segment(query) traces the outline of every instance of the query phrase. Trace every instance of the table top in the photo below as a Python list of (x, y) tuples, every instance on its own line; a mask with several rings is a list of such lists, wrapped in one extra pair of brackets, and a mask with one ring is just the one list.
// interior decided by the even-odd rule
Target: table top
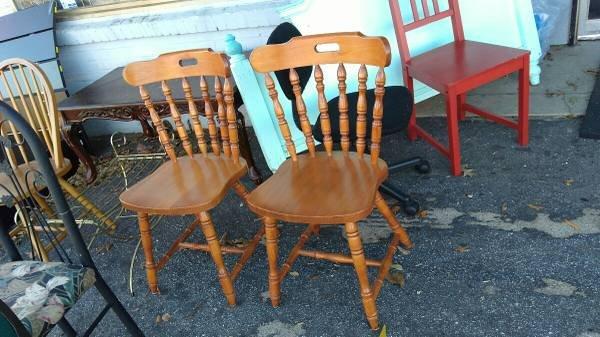
[[(118, 67), (73, 95), (61, 101), (57, 106), (60, 111), (88, 110), (130, 106), (142, 106), (143, 104), (138, 88), (127, 84), (122, 77), (123, 67)], [(154, 103), (159, 104), (166, 103), (161, 87), (159, 83), (155, 83), (145, 86), (151, 96)], [(167, 82), (172, 91), (173, 98), (178, 103), (185, 102), (184, 94), (180, 80), (172, 80)], [(199, 79), (190, 79), (193, 95), (196, 101), (201, 100), (199, 84)], [(211, 95), (215, 93), (213, 87), (214, 77), (210, 76), (206, 78)], [(235, 84), (232, 78), (229, 79), (235, 87)]]

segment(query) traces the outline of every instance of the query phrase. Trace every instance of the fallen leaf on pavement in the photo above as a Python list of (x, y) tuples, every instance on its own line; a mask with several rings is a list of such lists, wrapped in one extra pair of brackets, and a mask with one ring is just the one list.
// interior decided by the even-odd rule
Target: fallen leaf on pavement
[(242, 238), (238, 238), (240, 239), (226, 240), (227, 245), (232, 246), (239, 247), (237, 248), (242, 248), (247, 246), (249, 242), (250, 241)]
[(574, 182), (574, 180), (572, 179), (565, 179), (563, 183), (567, 186), (571, 186)]
[(528, 204), (528, 207), (534, 210), (539, 212), (540, 211), (544, 209), (544, 207), (539, 205), (533, 204)]
[(403, 267), (399, 264), (393, 264), (390, 266), (390, 270), (401, 271), (403, 271)]
[(581, 229), (580, 225), (577, 224), (570, 220), (565, 220), (564, 222), (571, 227), (577, 231), (580, 231)]
[(293, 277), (298, 277), (299, 275), (300, 274), (296, 271), (293, 271), (289, 272), (289, 275)]
[(163, 322), (166, 322), (170, 320), (171, 319), (171, 315), (168, 313), (166, 313), (162, 315), (161, 318)]
[(427, 218), (428, 214), (427, 210), (422, 210), (418, 213), (418, 217), (421, 218)]
[(501, 206), (501, 215), (504, 216), (506, 215), (508, 210), (508, 206), (506, 202), (503, 202)]
[(387, 337), (387, 327), (388, 326), (384, 325), (380, 332), (379, 337)]
[(463, 165), (462, 168), (463, 172), (463, 176), (466, 177), (473, 177), (477, 174), (475, 174), (475, 170), (466, 165)]
[(386, 280), (391, 283), (400, 287), (403, 288), (405, 284), (405, 280), (404, 273), (401, 271), (390, 270), (388, 274), (386, 276)]
[(455, 248), (455, 252), (462, 253), (464, 253), (470, 251), (470, 247), (467, 245), (460, 245)]

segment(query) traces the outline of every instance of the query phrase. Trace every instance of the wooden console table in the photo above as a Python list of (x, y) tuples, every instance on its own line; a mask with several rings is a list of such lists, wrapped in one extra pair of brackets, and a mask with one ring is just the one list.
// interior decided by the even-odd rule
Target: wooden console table
[[(86, 169), (86, 182), (91, 183), (97, 178), (97, 171), (94, 163), (86, 148), (88, 143), (82, 128), (82, 123), (89, 119), (101, 119), (121, 121), (138, 121), (141, 125), (145, 136), (152, 137), (156, 135), (155, 131), (152, 126), (148, 123), (149, 115), (140, 97), (138, 89), (125, 83), (122, 77), (123, 67), (115, 69), (75, 94), (60, 102), (58, 108), (66, 122), (62, 132), (63, 139), (77, 156)], [(253, 160), (243, 115), (238, 111), (243, 102), (236, 87), (234, 93), (237, 116), (237, 121), (240, 138), (240, 150), (249, 167), (249, 177), (254, 183), (258, 184), (263, 180)], [(154, 84), (146, 87), (153, 98), (155, 106), (160, 115), (166, 117), (170, 116), (170, 112), (159, 85)], [(170, 87), (172, 88), (173, 96), (181, 113), (187, 113), (187, 106), (180, 83), (173, 83)], [(204, 105), (200, 97), (199, 88), (193, 88), (194, 97), (199, 97), (197, 103), (198, 110), (202, 114), (204, 109)]]

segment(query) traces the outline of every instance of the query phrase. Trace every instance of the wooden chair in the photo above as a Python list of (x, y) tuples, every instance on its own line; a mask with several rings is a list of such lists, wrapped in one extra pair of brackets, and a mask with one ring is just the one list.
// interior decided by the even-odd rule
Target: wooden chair
[[(123, 324), (131, 336), (143, 336), (143, 333), (107, 284), (96, 267), (63, 193), (59, 179), (56, 175), (56, 163), (54, 158), (49, 158), (47, 144), (40, 140), (40, 130), (35, 131), (26, 118), (0, 100), (0, 125), (9, 128), (17, 141), (3, 135), (0, 139), (2, 152), (9, 159), (22, 148), (28, 149), (31, 164), (27, 166), (12, 166), (4, 161), (0, 165), (1, 172), (10, 178), (7, 186), (11, 193), (3, 190), (2, 201), (6, 203), (16, 203), (26, 214), (24, 218), (28, 228), (41, 227), (47, 234), (52, 235), (50, 225), (41, 210), (51, 204), (54, 213), (59, 215), (68, 235), (69, 250), (55, 239), (50, 262), (41, 260), (35, 249), (29, 250), (27, 244), (16, 244), (12, 239), (6, 226), (0, 225), (0, 240), (6, 259), (0, 266), (0, 335), (26, 337), (46, 336), (54, 326), (58, 325), (66, 336), (79, 336), (65, 317), (68, 311), (75, 306), (88, 289), (95, 287), (105, 303), (95, 316), (90, 316), (89, 326), (80, 336), (89, 336), (111, 309)], [(41, 199), (28, 197), (38, 188), (31, 184), (45, 186), (49, 192), (44, 194), (44, 200), (48, 200), (47, 205), (41, 205), (36, 202)], [(27, 262), (22, 259), (30, 253), (31, 257)], [(24, 172), (26, 179), (20, 177)]]
[[(442, 11), (437, 0), (432, 0), (433, 9), (427, 0), (422, 0), (420, 7), (415, 0), (410, 0), (413, 21), (405, 24), (400, 9), (399, 0), (389, 0), (394, 25), (403, 64), (404, 80), (410, 91), (414, 88), (413, 78), (418, 80), (438, 91), (446, 97), (446, 110), (448, 129), (448, 147), (443, 145), (416, 123), (416, 111), (413, 112), (409, 125), (408, 135), (411, 140), (421, 137), (450, 160), (450, 170), (453, 175), (457, 176), (462, 174), (458, 122), (464, 119), (467, 111), (489, 120), (517, 130), (519, 143), (522, 147), (528, 144), (529, 82), (529, 51), (489, 44), (465, 40), (461, 19), (458, 0), (448, 0), (448, 9)], [(472, 90), (517, 71), (519, 72), (518, 122), (490, 113), (467, 103), (467, 94)], [(414, 57), (410, 56), (406, 33), (445, 18), (450, 18), (453, 27), (454, 41)], [(423, 18), (418, 14), (423, 13)]]
[[(247, 200), (249, 208), (262, 217), (266, 228), (266, 241), (269, 265), (269, 289), (272, 305), (276, 307), (280, 305), (280, 284), (299, 255), (354, 265), (358, 278), (365, 313), (371, 329), (378, 329), (378, 317), (375, 302), (391, 264), (394, 253), (399, 243), (406, 247), (412, 247), (411, 241), (378, 191), (379, 186), (388, 176), (387, 164), (379, 158), (382, 124), (385, 76), (384, 69), (390, 62), (390, 51), (387, 39), (380, 37), (366, 37), (359, 33), (336, 33), (292, 38), (288, 43), (259, 47), (252, 52), (250, 62), (255, 70), (265, 74), (265, 82), (280, 125), (280, 129), (291, 157), (282, 164), (272, 177), (252, 191)], [(383, 260), (365, 259), (357, 222), (367, 217), (375, 207), (380, 211), (393, 231), (393, 237)], [(295, 96), (296, 106), (309, 153), (298, 154), (290, 136), (289, 128), (282, 109), (271, 72), (288, 69)], [(321, 129), (323, 133), (324, 152), (316, 150), (311, 127), (306, 117), (306, 105), (300, 93), (298, 73), (293, 69), (313, 64), (319, 104)], [(324, 224), (344, 224), (348, 239), (351, 256), (319, 251), (308, 251), (301, 249), (312, 234), (318, 232), (319, 226)], [(339, 99), (341, 150), (334, 150), (327, 100), (324, 93), (323, 74), (320, 64), (338, 64)], [(351, 149), (345, 64), (361, 64), (358, 74), (358, 95), (355, 151)], [(278, 268), (278, 220), (308, 225), (282, 267)], [(365, 153), (367, 146), (367, 97), (367, 65), (379, 67), (376, 79), (370, 154)], [(368, 281), (367, 267), (378, 267), (378, 276), (372, 284)]]
[[(14, 58), (0, 62), (0, 101), (4, 101), (9, 104), (23, 115), (44, 142), (45, 146), (51, 157), (53, 166), (61, 186), (72, 198), (94, 216), (108, 230), (114, 230), (116, 226), (115, 222), (77, 189), (64, 178), (68, 174), (72, 167), (71, 161), (63, 156), (60, 133), (62, 121), (56, 105), (56, 100), (53, 89), (47, 77), (38, 65), (24, 59)], [(15, 169), (17, 177), (23, 178), (26, 170), (37, 164), (25, 147), (19, 146), (16, 153), (11, 148), (7, 149), (9, 163)], [(0, 132), (4, 136), (10, 135), (15, 137), (15, 141), (20, 142), (20, 137), (7, 125), (3, 125)], [(8, 178), (0, 173), (0, 183), (6, 183)], [(63, 230), (58, 237), (60, 241), (67, 235)], [(46, 215), (53, 218), (55, 214), (50, 213)], [(45, 205), (42, 199), (38, 201), (41, 205)]]
[[(232, 283), (256, 248), (264, 232), (263, 226), (245, 249), (234, 247), (221, 247), (209, 211), (219, 204), (229, 189), (233, 189), (244, 201), (248, 193), (239, 180), (248, 172), (246, 162), (240, 155), (232, 88), (228, 59), (224, 54), (205, 50), (192, 50), (162, 55), (153, 60), (133, 63), (125, 67), (123, 75), (127, 83), (138, 87), (169, 160), (160, 166), (156, 171), (121, 194), (120, 199), (124, 207), (138, 213), (140, 232), (146, 260), (146, 269), (149, 287), (152, 293), (158, 293), (157, 273), (178, 249), (191, 249), (209, 252), (217, 268), (218, 277), (229, 305), (235, 305), (235, 295)], [(176, 216), (193, 215), (197, 218), (181, 233), (158, 263), (154, 261), (152, 238), (148, 215), (159, 215)], [(160, 82), (164, 96), (168, 103), (185, 155), (178, 158), (145, 85)], [(173, 85), (181, 84), (188, 104), (191, 122), (199, 153), (194, 155), (194, 148), (172, 96), (169, 82)], [(194, 100), (195, 91), (200, 92), (204, 102), (210, 142), (206, 142), (203, 129)], [(222, 253), (242, 254), (231, 272), (227, 271), (223, 261)], [(207, 244), (192, 243), (185, 240), (199, 227), (206, 238)], [(207, 76), (214, 78), (214, 92), (218, 105), (216, 113), (212, 108)]]

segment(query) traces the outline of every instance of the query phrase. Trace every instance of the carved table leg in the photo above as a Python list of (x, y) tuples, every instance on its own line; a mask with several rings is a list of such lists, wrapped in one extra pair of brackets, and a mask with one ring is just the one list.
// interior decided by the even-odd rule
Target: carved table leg
[(90, 155), (84, 148), (82, 144), (82, 140), (79, 135), (77, 131), (78, 128), (82, 128), (80, 124), (73, 124), (69, 125), (65, 125), (61, 130), (61, 134), (63, 139), (70, 149), (75, 153), (79, 160), (84, 166), (86, 170), (85, 176), (85, 180), (88, 185), (94, 182), (97, 177), (97, 170), (93, 161)]
[(245, 119), (243, 115), (239, 110), (239, 108), (243, 103), (241, 96), (236, 90), (234, 99), (235, 99), (238, 131), (239, 137), (239, 142), (240, 150), (241, 154), (247, 162), (249, 171), (248, 172), (250, 179), (257, 185), (263, 182), (262, 176), (255, 164), (252, 154), (250, 146), (248, 134), (246, 128)]
[(148, 123), (147, 119), (148, 117), (141, 111), (132, 111), (131, 115), (133, 119), (139, 121), (143, 131), (144, 136), (149, 138), (157, 136), (156, 135), (156, 133), (153, 127)]

